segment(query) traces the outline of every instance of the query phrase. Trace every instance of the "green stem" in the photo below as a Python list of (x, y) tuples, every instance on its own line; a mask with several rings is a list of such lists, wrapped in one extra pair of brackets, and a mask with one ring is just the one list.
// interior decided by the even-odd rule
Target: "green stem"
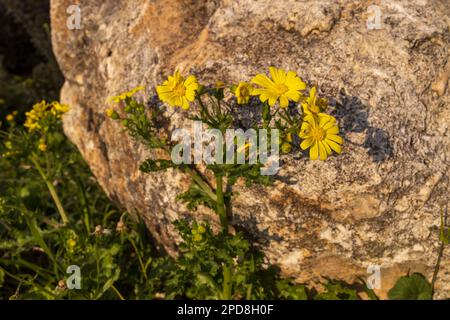
[(223, 232), (226, 233), (228, 232), (228, 222), (225, 205), (224, 201), (223, 188), (223, 176), (219, 174), (216, 174), (216, 192), (217, 202), (216, 200), (217, 206), (217, 212), (219, 216)]
[[(212, 200), (216, 202), (217, 198), (212, 189), (205, 180), (195, 169), (188, 166), (183, 166), (183, 170), (191, 176), (191, 177), (202, 189)], [(171, 151), (167, 145), (163, 144), (162, 143), (161, 147), (170, 157), (171, 155)]]
[(141, 272), (145, 279), (146, 280), (148, 280), (146, 272), (146, 268), (144, 264), (138, 249), (134, 241), (130, 236), (129, 239), (129, 240), (138, 258), (138, 261), (140, 266)]
[(113, 284), (111, 287), (111, 288), (116, 294), (119, 298), (119, 299), (123, 301), (126, 300), (123, 296)]
[(231, 280), (231, 268), (227, 265), (224, 264), (223, 267), (223, 275), (222, 294), (222, 299), (225, 300), (231, 300), (232, 285)]
[(45, 182), (50, 193), (53, 199), (64, 225), (68, 224), (69, 220), (67, 215), (63, 207), (55, 189), (52, 183), (50, 182), (41, 166), (39, 164), (34, 155), (31, 155), (31, 160), (35, 166), (42, 178)]
[(42, 235), (42, 232), (38, 226), (36, 220), (33, 216), (33, 214), (29, 212), (26, 208), (23, 208), (22, 212), (25, 219), (25, 221), (31, 233), (33, 238), (44, 251), (52, 262), (53, 264), (55, 274), (58, 275), (58, 263), (51, 250), (47, 245)]

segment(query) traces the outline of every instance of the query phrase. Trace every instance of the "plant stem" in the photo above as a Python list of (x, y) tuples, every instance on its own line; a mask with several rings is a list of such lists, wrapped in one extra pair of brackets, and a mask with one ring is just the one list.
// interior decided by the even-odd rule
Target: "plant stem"
[(203, 190), (213, 201), (217, 201), (217, 195), (215, 194), (214, 193), (211, 188), (204, 180), (195, 170), (191, 168), (186, 166), (184, 169), (191, 177)]
[(217, 206), (217, 212), (219, 216), (223, 232), (225, 233), (228, 232), (228, 222), (225, 205), (224, 201), (223, 188), (223, 176), (219, 174), (216, 174), (216, 190), (217, 202), (216, 200)]
[(111, 288), (116, 294), (119, 298), (119, 299), (123, 301), (126, 300), (123, 296), (114, 285), (111, 285)]
[(55, 189), (52, 183), (50, 182), (41, 166), (39, 164), (34, 155), (31, 155), (31, 160), (35, 166), (42, 178), (45, 182), (50, 193), (53, 199), (64, 225), (68, 224), (69, 220), (67, 215), (63, 207)]
[[(191, 177), (202, 189), (212, 200), (216, 202), (217, 198), (212, 189), (204, 179), (195, 169), (195, 167), (192, 168), (188, 166), (183, 166), (183, 170), (191, 176)], [(171, 156), (171, 152), (168, 146), (162, 143), (161, 144), (161, 148), (170, 156)]]
[(223, 275), (222, 294), (222, 299), (225, 300), (230, 300), (231, 298), (232, 287), (231, 278), (231, 270), (229, 266), (225, 264), (223, 266)]

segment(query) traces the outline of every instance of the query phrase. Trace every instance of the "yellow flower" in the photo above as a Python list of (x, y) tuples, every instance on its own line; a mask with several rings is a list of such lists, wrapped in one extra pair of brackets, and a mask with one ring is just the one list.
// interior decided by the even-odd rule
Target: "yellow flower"
[(341, 153), (341, 144), (343, 143), (343, 139), (338, 135), (339, 131), (335, 118), (326, 114), (320, 113), (316, 116), (306, 116), (299, 132), (300, 138), (304, 139), (300, 146), (304, 150), (310, 148), (310, 156), (311, 160), (315, 160), (318, 158), (321, 160), (325, 160), (332, 154), (332, 150), (339, 154)]
[(40, 143), (38, 147), (40, 151), (45, 152), (47, 149), (47, 144), (43, 143)]
[(277, 101), (279, 101), (280, 107), (284, 108), (288, 106), (290, 100), (296, 102), (298, 102), (301, 96), (300, 91), (306, 89), (306, 84), (299, 78), (295, 72), (291, 71), (286, 72), (284, 69), (278, 69), (274, 67), (269, 68), (272, 79), (263, 74), (256, 75), (252, 80), (252, 82), (264, 88), (253, 89), (253, 95), (259, 95), (262, 102), (268, 101), (270, 106), (274, 106)]
[(74, 239), (68, 239), (67, 242), (67, 247), (70, 249), (68, 250), (72, 250), (76, 247), (77, 243)]
[(202, 241), (203, 240), (203, 236), (200, 234), (195, 234), (193, 237), (193, 241), (198, 242)]
[(164, 83), (156, 88), (160, 100), (167, 103), (171, 106), (175, 107), (176, 106), (182, 107), (184, 109), (189, 109), (189, 102), (194, 101), (196, 91), (199, 87), (198, 81), (195, 76), (191, 75), (186, 79), (183, 78), (177, 70), (173, 76), (169, 76), (167, 80), (163, 82)]
[(4, 144), (6, 149), (7, 149), (11, 150), (13, 147), (13, 145), (11, 141), (5, 141)]
[(200, 234), (202, 234), (206, 232), (206, 228), (204, 226), (200, 225), (199, 225), (197, 229), (197, 232)]
[(27, 127), (30, 132), (41, 128), (40, 124), (39, 123), (40, 120), (45, 117), (46, 113), (48, 110), (48, 104), (44, 101), (40, 101), (42, 102), (36, 104), (33, 106), (31, 111), (27, 112), (26, 113), (26, 120), (24, 126)]
[(240, 82), (238, 86), (236, 87), (235, 91), (235, 95), (237, 99), (237, 103), (240, 104), (246, 104), (248, 103), (254, 89), (252, 85), (250, 83), (244, 82)]
[(327, 104), (327, 100), (323, 98), (318, 98), (316, 92), (316, 87), (313, 87), (310, 91), (309, 97), (302, 103), (302, 107), (305, 114), (311, 114), (316, 115), (326, 110)]
[[(66, 113), (69, 109), (68, 105), (61, 104), (58, 102), (53, 102), (49, 104), (45, 101), (41, 101), (40, 103), (35, 104), (29, 112), (26, 112), (26, 120), (24, 126), (31, 132), (37, 129), (42, 129), (41, 124), (43, 119), (52, 119), (56, 118), (57, 120), (61, 118), (62, 114)], [(50, 116), (55, 118), (47, 118)]]
[(143, 86), (139, 86), (127, 92), (121, 94), (117, 96), (116, 96), (111, 97), (107, 100), (110, 101), (118, 103), (131, 97), (138, 92), (143, 90), (146, 88)]
[(12, 122), (14, 119), (14, 115), (13, 114), (9, 114), (6, 116), (6, 120), (9, 122)]

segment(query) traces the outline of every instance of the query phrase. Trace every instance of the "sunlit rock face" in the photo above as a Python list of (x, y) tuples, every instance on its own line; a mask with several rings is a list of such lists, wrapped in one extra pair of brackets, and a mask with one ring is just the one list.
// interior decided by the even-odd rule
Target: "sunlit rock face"
[[(318, 84), (321, 94), (329, 99), (333, 115), (338, 119), (345, 141), (342, 155), (330, 158), (326, 162), (312, 161), (298, 151), (284, 157), (274, 187), (246, 187), (241, 183), (234, 189), (239, 194), (232, 203), (232, 220), (236, 229), (242, 230), (261, 247), (270, 263), (279, 265), (284, 275), (312, 285), (321, 281), (324, 276), (352, 282), (359, 276), (366, 278), (368, 265), (381, 265), (382, 287), (378, 292), (384, 297), (399, 275), (418, 270), (431, 278), (439, 247), (440, 212), (448, 201), (450, 152), (450, 98), (447, 84), (450, 73), (450, 8), (446, 0), (360, 1), (310, 1), (230, 0), (218, 1), (80, 0), (81, 29), (69, 30), (67, 26), (69, 0), (53, 0), (51, 6), (53, 47), (66, 79), (61, 95), (62, 101), (71, 105), (72, 109), (65, 119), (65, 131), (80, 150), (100, 183), (111, 198), (130, 212), (141, 215), (158, 243), (174, 255), (178, 238), (171, 223), (175, 219), (189, 217), (216, 221), (213, 213), (204, 208), (193, 214), (174, 198), (188, 186), (188, 177), (177, 171), (149, 174), (139, 173), (138, 166), (149, 154), (144, 148), (130, 139), (117, 124), (105, 117), (108, 97), (142, 84), (149, 86), (142, 99), (148, 99), (154, 95), (153, 86), (175, 70), (195, 74), (204, 84), (220, 80), (230, 83), (248, 79), (272, 65), (296, 71), (308, 84)], [(444, 253), (436, 287), (438, 297), (450, 296), (450, 249)], [(166, 130), (188, 125), (182, 111), (173, 114)]]

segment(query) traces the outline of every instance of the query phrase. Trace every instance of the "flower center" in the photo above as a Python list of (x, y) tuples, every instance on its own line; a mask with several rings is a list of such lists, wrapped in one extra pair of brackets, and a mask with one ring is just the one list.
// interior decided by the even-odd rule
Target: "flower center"
[(282, 95), (288, 91), (288, 87), (284, 84), (276, 84), (274, 88), (274, 90), (278, 95)]
[(321, 128), (313, 128), (311, 131), (311, 135), (315, 141), (320, 141), (324, 140), (325, 136), (325, 131)]
[(180, 83), (175, 86), (173, 90), (174, 94), (180, 97), (184, 96), (186, 91), (186, 88), (183, 83)]

